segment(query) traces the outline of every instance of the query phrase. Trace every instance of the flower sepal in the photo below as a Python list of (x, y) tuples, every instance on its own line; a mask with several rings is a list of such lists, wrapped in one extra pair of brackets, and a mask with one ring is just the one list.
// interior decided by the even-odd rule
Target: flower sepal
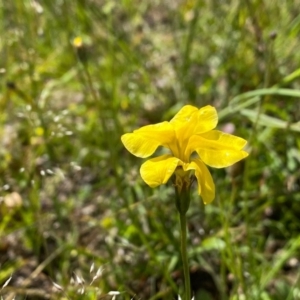
[(175, 178), (175, 182), (174, 187), (175, 185), (176, 203), (176, 207), (179, 213), (181, 214), (185, 214), (188, 210), (190, 203), (190, 190), (193, 180), (190, 174), (192, 172), (188, 172), (184, 171), (181, 167), (178, 167), (175, 172), (174, 176)]

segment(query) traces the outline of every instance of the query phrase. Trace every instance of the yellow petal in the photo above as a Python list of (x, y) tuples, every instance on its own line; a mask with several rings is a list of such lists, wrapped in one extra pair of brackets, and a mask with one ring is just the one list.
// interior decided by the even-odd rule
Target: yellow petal
[(246, 145), (247, 141), (241, 138), (228, 134), (219, 131), (213, 130), (198, 136), (192, 136), (189, 141), (187, 149), (191, 152), (196, 151), (200, 157), (201, 160), (206, 164), (213, 167), (220, 168), (227, 167), (248, 156), (248, 153), (241, 149)]
[(172, 118), (170, 122), (174, 128), (175, 130), (181, 128), (185, 123), (189, 121), (192, 115), (193, 114), (198, 111), (198, 108), (190, 105), (185, 105), (187, 106), (182, 107), (180, 111)]
[(139, 135), (134, 133), (128, 133), (121, 136), (121, 140), (124, 145), (129, 152), (138, 157), (142, 157), (143, 158), (152, 155), (160, 144), (158, 142), (154, 142)]
[(141, 129), (136, 130), (132, 133), (129, 133), (122, 135), (121, 139), (123, 143), (127, 150), (136, 156), (144, 158), (152, 155), (159, 146), (163, 146), (167, 147), (174, 142), (175, 138), (175, 134), (173, 129), (169, 122), (164, 122), (153, 125), (149, 125), (139, 128)]
[(229, 150), (231, 149), (223, 150), (209, 150), (199, 149), (201, 150), (197, 150), (197, 152), (204, 163), (212, 167), (218, 168), (222, 168), (230, 166), (248, 156), (248, 153), (242, 150)]
[(180, 160), (170, 155), (163, 155), (149, 160), (144, 163), (141, 167), (140, 172), (142, 178), (149, 186), (153, 188), (163, 184), (168, 183), (167, 182), (174, 172)]
[(201, 195), (204, 204), (208, 204), (212, 202), (215, 197), (215, 186), (211, 175), (209, 171), (203, 162), (199, 159), (193, 159), (192, 161), (186, 169), (187, 170), (195, 170), (195, 175), (197, 179), (198, 185), (198, 194)]
[[(189, 105), (183, 107), (175, 116), (169, 123), (174, 127), (178, 141), (179, 148), (181, 149), (181, 154), (180, 158), (186, 161), (190, 158), (189, 157), (190, 153), (186, 152), (185, 151), (190, 137), (195, 134), (200, 134), (212, 130), (217, 124), (218, 120), (217, 113), (214, 107), (210, 106), (206, 106), (198, 110), (196, 107), (190, 106)], [(183, 156), (185, 152), (186, 155), (187, 156)]]
[(211, 130), (211, 131), (201, 134), (201, 137), (212, 141), (216, 141), (217, 142), (219, 146), (230, 146), (231, 148), (240, 150), (241, 149), (247, 144), (247, 141), (242, 138), (229, 134), (216, 130)]
[(186, 105), (178, 112), (170, 122), (176, 131), (183, 127), (188, 127), (192, 134), (200, 134), (211, 130), (216, 127), (218, 120), (217, 112), (215, 108), (209, 105), (199, 109), (196, 107), (190, 105)]
[(202, 134), (202, 133), (210, 131), (215, 128), (218, 122), (218, 117), (216, 109), (213, 107), (208, 105), (200, 109), (197, 113), (197, 121), (196, 126), (194, 130), (194, 134)]

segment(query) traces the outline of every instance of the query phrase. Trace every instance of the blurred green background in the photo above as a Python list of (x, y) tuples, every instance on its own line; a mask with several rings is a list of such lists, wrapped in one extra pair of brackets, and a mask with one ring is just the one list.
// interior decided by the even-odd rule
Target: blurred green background
[(201, 107), (208, 104), (215, 106), (219, 113), (219, 129), (247, 139), (250, 154), (247, 159), (226, 170), (211, 170), (216, 186), (217, 196), (213, 203), (204, 207), (195, 191), (188, 214), (189, 232), (189, 252), (192, 282), (196, 300), (222, 299), (300, 300), (299, 256), (300, 252), (300, 135), (300, 67), (300, 1), (235, 0), (231, 1), (205, 0), (176, 1), (94, 0), (58, 0), (46, 1), (24, 0), (5, 1), (0, 2), (0, 138), (0, 296), (5, 299), (176, 299), (182, 288), (182, 274), (179, 249), (179, 228), (172, 184), (152, 190), (140, 179), (139, 170), (142, 161), (126, 151), (120, 141), (120, 136), (141, 126), (170, 119), (185, 103)]

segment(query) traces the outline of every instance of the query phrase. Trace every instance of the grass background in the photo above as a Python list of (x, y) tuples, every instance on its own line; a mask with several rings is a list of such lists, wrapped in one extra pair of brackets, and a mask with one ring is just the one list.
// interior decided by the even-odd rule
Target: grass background
[(214, 105), (219, 113), (219, 129), (231, 132), (248, 140), (249, 158), (227, 170), (211, 170), (216, 185), (217, 195), (213, 204), (204, 207), (195, 193), (188, 213), (189, 231), (189, 252), (193, 288), (197, 299), (254, 299), (265, 300), (300, 299), (299, 255), (300, 179), (300, 123), (299, 63), (300, 59), (300, 1), (268, 1), (248, 0), (242, 1), (192, 0), (188, 1), (70, 0), (37, 1), (32, 0), (0, 1), (0, 123), (0, 288), (0, 297), (6, 299), (175, 299), (183, 286), (179, 249), (179, 226), (171, 184), (152, 190), (139, 177), (139, 166), (143, 162), (126, 151), (120, 141), (121, 135), (143, 125), (168, 120), (186, 103), (197, 106)]

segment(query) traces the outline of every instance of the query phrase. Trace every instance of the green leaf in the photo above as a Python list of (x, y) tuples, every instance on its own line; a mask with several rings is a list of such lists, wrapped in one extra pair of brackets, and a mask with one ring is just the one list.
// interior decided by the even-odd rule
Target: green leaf
[(225, 248), (226, 244), (221, 238), (217, 237), (211, 237), (204, 239), (201, 245), (204, 251), (205, 250), (207, 251), (212, 250), (221, 250)]

